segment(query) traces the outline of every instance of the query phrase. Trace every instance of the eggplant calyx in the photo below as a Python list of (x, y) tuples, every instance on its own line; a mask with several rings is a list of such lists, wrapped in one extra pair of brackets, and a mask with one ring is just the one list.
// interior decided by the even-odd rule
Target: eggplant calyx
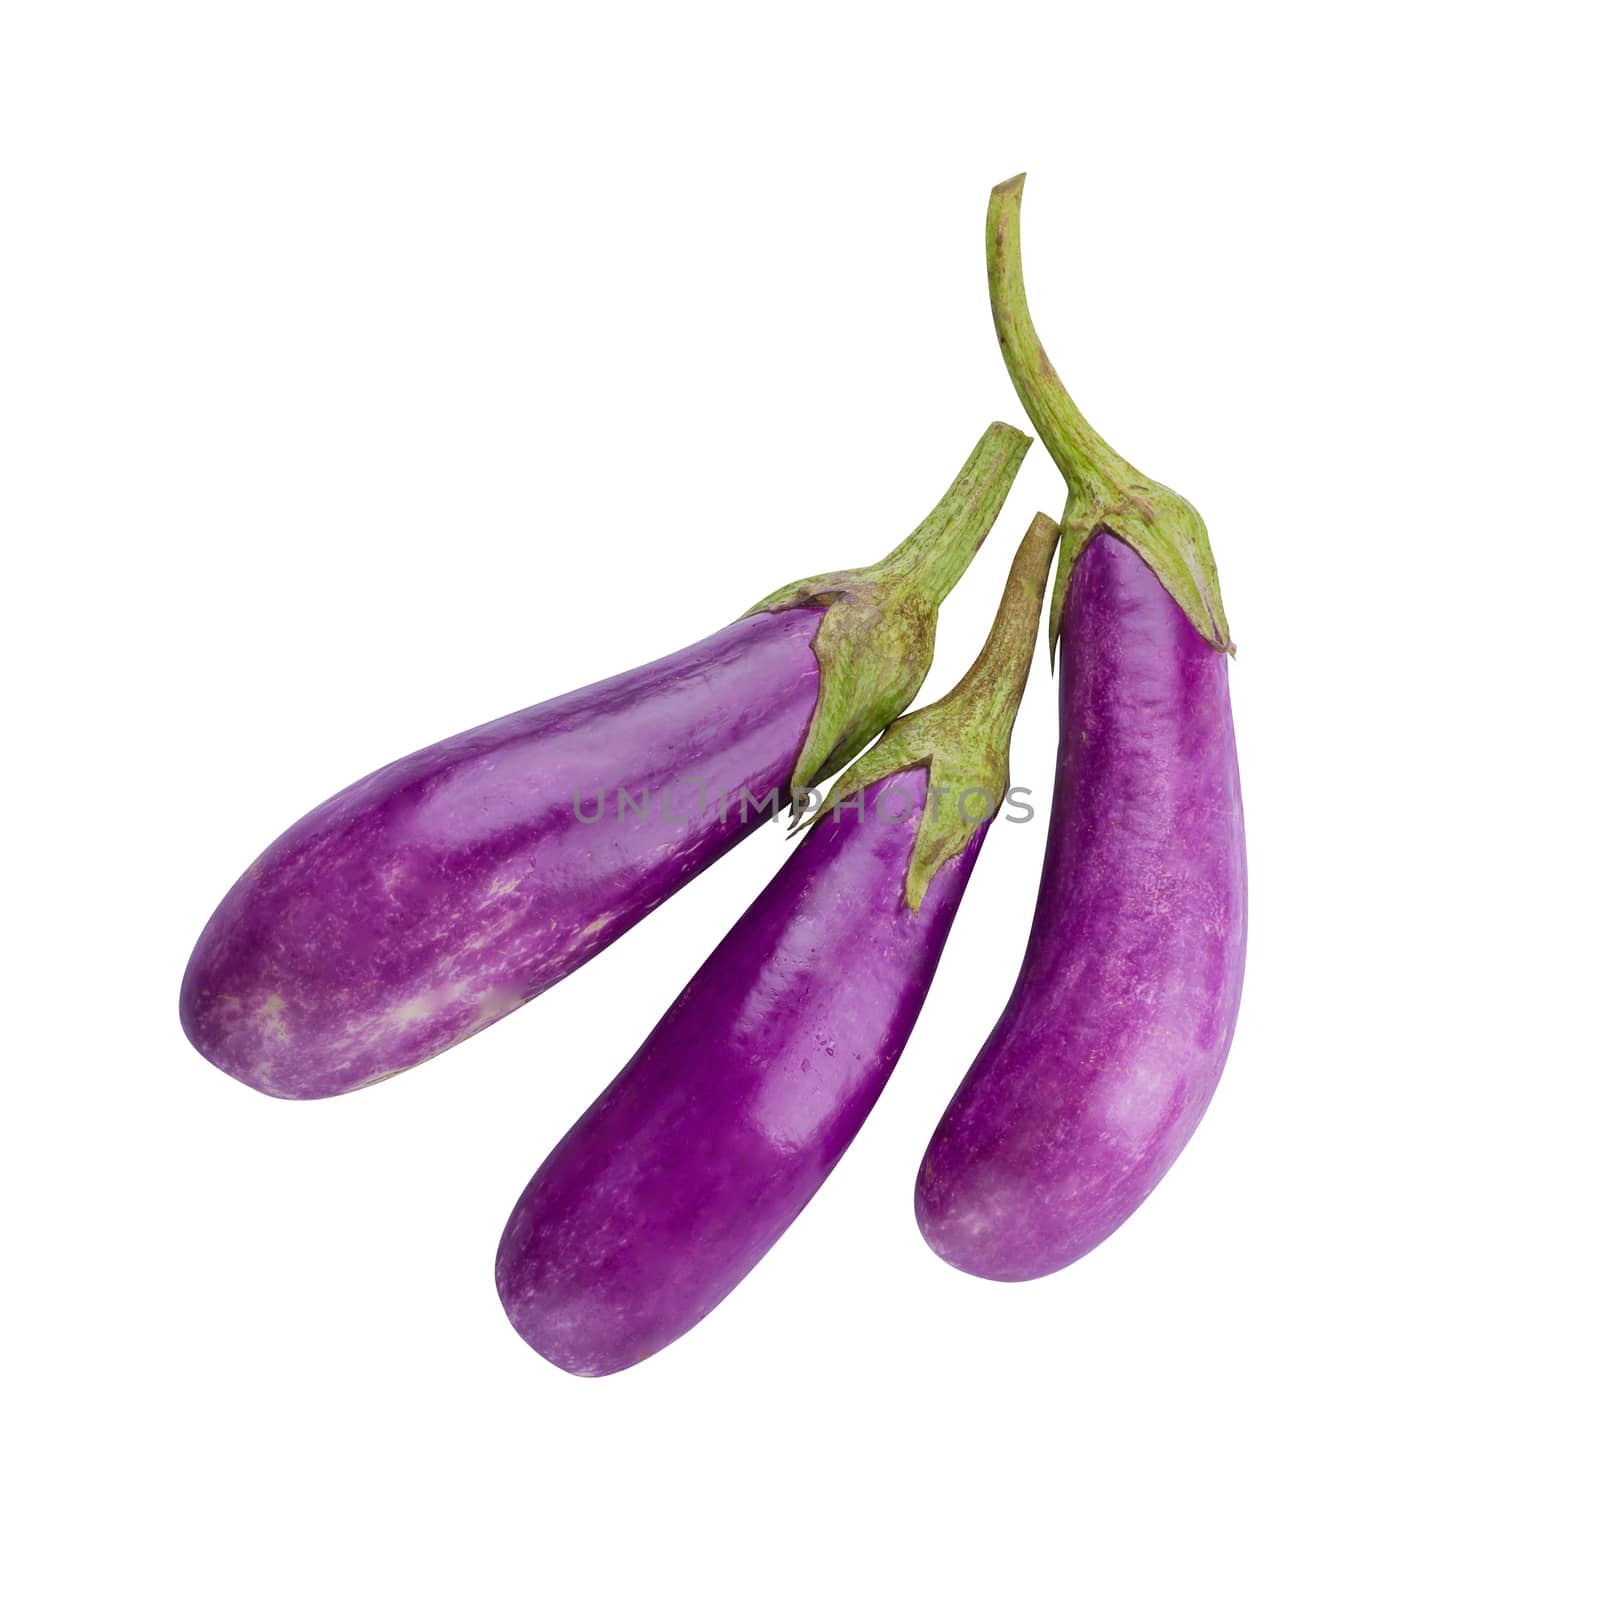
[(996, 186), (990, 197), (986, 235), (989, 286), (995, 328), (1012, 382), (1034, 427), (1069, 484), (1069, 501), (1063, 517), (1062, 551), (1051, 608), (1050, 641), (1054, 653), (1070, 574), (1082, 549), (1098, 532), (1110, 532), (1134, 548), (1213, 649), (1234, 652), (1206, 527), (1197, 510), (1179, 494), (1138, 471), (1106, 443), (1082, 415), (1054, 369), (1036, 333), (1026, 299), (1020, 255), (1020, 211), (1024, 174)]
[(1002, 599), (984, 647), (960, 683), (941, 700), (897, 719), (873, 748), (840, 777), (810, 821), (844, 809), (849, 800), (883, 778), (920, 767), (928, 773), (927, 788), (908, 867), (904, 892), (907, 905), (916, 913), (938, 869), (962, 852), (978, 829), (993, 818), (1009, 792), (1011, 734), (1029, 672), (1052, 559), (1061, 531), (1052, 518), (1036, 514), (1013, 560)]
[(995, 521), (1032, 439), (1013, 427), (997, 421), (988, 428), (940, 502), (914, 532), (884, 558), (870, 566), (815, 576), (781, 588), (751, 608), (745, 615), (813, 606), (826, 609), (812, 644), (819, 666), (818, 700), (790, 781), (791, 792), (800, 792), (847, 766), (912, 701), (932, 664), (938, 608), (961, 578)]

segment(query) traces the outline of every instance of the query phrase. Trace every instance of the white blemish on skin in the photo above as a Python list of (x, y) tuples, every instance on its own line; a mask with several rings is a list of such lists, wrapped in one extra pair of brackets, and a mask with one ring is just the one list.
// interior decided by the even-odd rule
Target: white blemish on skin
[(484, 926), (470, 938), (463, 942), (462, 948), (463, 952), (476, 952), (499, 940), (501, 936), (517, 925), (518, 917), (514, 909), (492, 923)]
[(480, 999), (474, 1021), (474, 1031), (501, 1019), (524, 1003), (524, 997), (514, 990), (491, 990)]
[(285, 998), (278, 994), (270, 994), (261, 1003), (257, 1011), (257, 1017), (263, 1037), (283, 1041), (288, 1040), (288, 1029), (282, 1015), (286, 1008)]
[(469, 985), (464, 981), (426, 991), (388, 1009), (378, 1021), (379, 1028), (404, 1028), (410, 1024), (432, 1018), (443, 1009), (461, 998)]

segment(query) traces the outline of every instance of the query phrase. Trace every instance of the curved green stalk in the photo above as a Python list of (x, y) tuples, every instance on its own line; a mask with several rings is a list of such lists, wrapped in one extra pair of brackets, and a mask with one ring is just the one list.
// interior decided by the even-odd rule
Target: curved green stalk
[(820, 818), (875, 782), (894, 773), (924, 766), (928, 773), (927, 797), (918, 824), (905, 887), (907, 905), (916, 912), (938, 868), (961, 852), (981, 824), (994, 815), (1009, 791), (1011, 734), (1029, 672), (1052, 559), (1061, 531), (1052, 518), (1036, 514), (1013, 560), (997, 614), (981, 653), (957, 686), (941, 700), (898, 719), (873, 748), (842, 775), (812, 820)]
[(1208, 643), (1220, 650), (1234, 652), (1207, 533), (1199, 513), (1182, 496), (1138, 472), (1091, 428), (1057, 376), (1037, 336), (1027, 305), (1020, 258), (1020, 204), (1025, 175), (1018, 175), (993, 189), (988, 212), (987, 250), (990, 297), (996, 330), (1012, 382), (1034, 427), (1069, 484), (1069, 501), (1062, 519), (1062, 550), (1051, 611), (1051, 651), (1058, 637), (1068, 578), (1079, 554), (1096, 532), (1109, 531), (1136, 549)]
[(795, 792), (837, 772), (856, 756), (911, 702), (931, 666), (938, 609), (960, 578), (996, 520), (1031, 440), (1017, 429), (998, 422), (990, 425), (940, 502), (914, 532), (884, 558), (871, 566), (816, 576), (782, 588), (752, 607), (745, 615), (807, 606), (827, 608), (812, 645), (819, 663), (819, 698), (789, 787)]

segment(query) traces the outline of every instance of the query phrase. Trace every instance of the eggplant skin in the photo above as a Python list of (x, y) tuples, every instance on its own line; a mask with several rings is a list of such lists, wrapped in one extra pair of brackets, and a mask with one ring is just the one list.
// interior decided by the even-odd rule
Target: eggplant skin
[(916, 1218), (929, 1245), (950, 1264), (977, 1276), (1006, 1281), (1033, 1279), (1063, 1268), (1109, 1237), (1151, 1193), (1194, 1132), (1215, 1091), (1232, 1039), (1242, 988), (1246, 938), (1246, 865), (1241, 799), (1224, 655), (1205, 642), (1134, 550), (1101, 532), (1088, 543), (1069, 579), (1061, 634), (1059, 766), (1040, 894), (1024, 963), (1010, 1001), (949, 1106), (928, 1147), (916, 1186)]
[(430, 1058), (498, 1019), (576, 970), (772, 814), (739, 799), (785, 793), (817, 702), (819, 667), (812, 647), (822, 610), (753, 614), (673, 655), (430, 746), (379, 770), (324, 802), (284, 833), (232, 887), (200, 936), (182, 983), (179, 1015), (190, 1042), (217, 1067), (270, 1096), (317, 1099), (362, 1087)]
[(988, 824), (937, 872), (918, 912), (905, 904), (905, 883), (928, 776), (919, 768), (887, 776), (866, 790), (862, 817), (848, 807), (822, 818), (701, 968), (632, 1059), (547, 1158), (514, 1207), (498, 1251), (496, 1279), (503, 1306), (520, 1336), (555, 1365), (577, 1375), (601, 1376), (636, 1364), (690, 1330), (740, 1282), (797, 1217), (841, 1158), (885, 1086), (921, 1009)]

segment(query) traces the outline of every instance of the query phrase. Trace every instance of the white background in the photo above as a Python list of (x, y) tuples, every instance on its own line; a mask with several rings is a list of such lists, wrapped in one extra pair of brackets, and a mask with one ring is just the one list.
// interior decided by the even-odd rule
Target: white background
[[(11, 5), (0, 42), (6, 739), (6, 1423), (9, 1587), (19, 1595), (1422, 1595), (1593, 1594), (1595, 980), (1593, 86), (1577, 6), (578, 7), (324, 4)], [(1251, 955), (1237, 1047), (1208, 1121), (1156, 1197), (1103, 1249), (1052, 1280), (1002, 1287), (952, 1273), (921, 1244), (909, 1199), (924, 1140), (1008, 991), (1029, 921), (1045, 827), (995, 829), (914, 1041), (872, 1121), (818, 1200), (745, 1285), (689, 1338), (626, 1375), (574, 1381), (522, 1346), (499, 1311), (490, 1268), (503, 1217), (541, 1155), (627, 1056), (786, 849), (767, 829), (587, 969), (516, 1017), (416, 1073), (339, 1102), (276, 1104), (206, 1067), (178, 1032), (176, 986), (193, 937), (229, 881), (283, 826), (331, 790), (408, 749), (691, 642), (787, 578), (876, 558), (921, 517), (990, 418), (1022, 420), (991, 337), (981, 247), (989, 186), (1024, 167), (1026, 268), (1041, 334), (1080, 402), (1112, 443), (1201, 506), (1240, 650), (1232, 671), (1251, 851)], [(1016, 536), (1062, 492), (1037, 448), (993, 539), (947, 606), (928, 696), (953, 684), (981, 640)], [(1055, 705), (1042, 657), (1015, 738), (1016, 780), (1049, 789)]]

